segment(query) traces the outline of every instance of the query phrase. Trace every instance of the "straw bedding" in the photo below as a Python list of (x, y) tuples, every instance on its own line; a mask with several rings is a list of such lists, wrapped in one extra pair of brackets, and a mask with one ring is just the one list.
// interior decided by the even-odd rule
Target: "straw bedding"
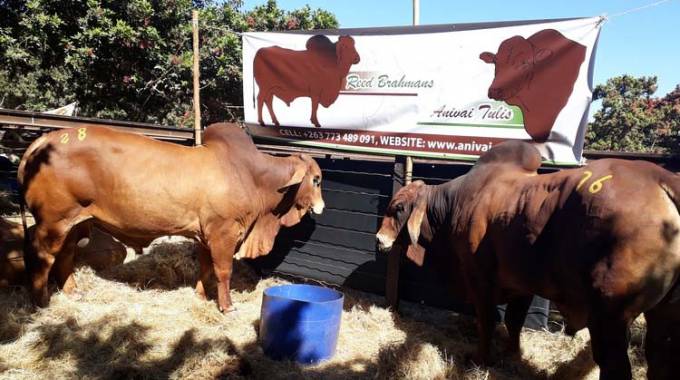
[[(98, 274), (86, 266), (77, 270), (78, 292), (72, 296), (56, 292), (48, 308), (32, 312), (26, 291), (20, 288), (0, 289), (0, 378), (23, 379), (81, 378), (86, 379), (119, 378), (157, 378), (190, 379), (228, 378), (285, 379), (297, 378), (318, 379), (445, 379), (529, 379), (533, 378), (596, 379), (599, 373), (591, 358), (588, 333), (584, 330), (572, 338), (557, 332), (525, 330), (522, 335), (523, 354), (520, 359), (509, 359), (500, 354), (505, 340), (503, 327), (497, 328), (494, 367), (478, 368), (465, 364), (465, 355), (474, 349), (477, 340), (473, 320), (469, 317), (419, 305), (403, 303), (400, 316), (386, 308), (381, 297), (344, 289), (346, 297), (336, 357), (322, 364), (306, 367), (287, 362), (273, 361), (264, 356), (258, 344), (258, 328), (262, 291), (270, 286), (288, 282), (280, 277), (260, 278), (244, 262), (236, 262), (231, 294), (238, 310), (225, 316), (218, 312), (215, 302), (200, 300), (191, 289), (199, 271), (191, 242), (158, 243), (146, 254), (137, 258), (130, 254), (125, 263)], [(643, 378), (646, 371), (641, 348), (645, 322), (637, 321), (633, 329), (630, 354), (634, 367), (634, 378)]]

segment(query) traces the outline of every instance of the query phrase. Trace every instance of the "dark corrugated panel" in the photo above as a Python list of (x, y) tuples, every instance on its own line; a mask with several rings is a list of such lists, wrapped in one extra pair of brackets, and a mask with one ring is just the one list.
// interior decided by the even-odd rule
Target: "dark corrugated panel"
[[(306, 217), (299, 225), (280, 231), (273, 252), (255, 260), (256, 266), (263, 270), (340, 285), (378, 294), (385, 294), (387, 255), (376, 251), (375, 236), (386, 208), (392, 196), (392, 179), (393, 163), (316, 158), (323, 172), (323, 193), (327, 208), (321, 216)], [(403, 260), (400, 278), (400, 297), (406, 300), (468, 313), (473, 309), (458, 299), (450, 289), (452, 278), (455, 268), (448, 270), (447, 263), (433, 257), (421, 268), (407, 260)], [(434, 164), (415, 164), (414, 179), (422, 179), (431, 184), (442, 183), (465, 173), (472, 167), (468, 165)], [(539, 304), (532, 309), (526, 325), (536, 328), (545, 327), (547, 320), (547, 306)], [(499, 318), (503, 309), (499, 307)]]

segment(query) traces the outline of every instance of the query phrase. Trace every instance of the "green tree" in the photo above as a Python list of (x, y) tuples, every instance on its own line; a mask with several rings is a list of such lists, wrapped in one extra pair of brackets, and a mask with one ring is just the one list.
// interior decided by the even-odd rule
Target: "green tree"
[(664, 150), (659, 145), (661, 134), (657, 127), (657, 123), (660, 115), (654, 101), (653, 95), (657, 88), (657, 77), (643, 77), (637, 78), (627, 75), (610, 78), (604, 85), (598, 85), (593, 92), (593, 100), (602, 99), (602, 108), (595, 113), (593, 122), (589, 126), (589, 130), (586, 136), (586, 145), (587, 149), (621, 151), (654, 152)]
[(200, 63), (202, 114), (205, 123), (240, 118), (239, 109), (231, 107), (242, 105), (241, 40), (238, 31), (336, 28), (338, 24), (332, 13), (307, 7), (285, 12), (272, 0), (247, 12), (241, 9), (241, 1), (155, 0), (0, 0), (0, 93), (0, 107), (40, 111), (78, 100), (80, 113), (84, 116), (142, 121), (181, 126), (192, 123), (192, 50), (191, 9), (200, 10)]
[(658, 101), (655, 106), (660, 112), (660, 118), (658, 127), (664, 137), (662, 144), (667, 150), (669, 152), (676, 154), (680, 154), (680, 85), (677, 85), (674, 90), (669, 93)]

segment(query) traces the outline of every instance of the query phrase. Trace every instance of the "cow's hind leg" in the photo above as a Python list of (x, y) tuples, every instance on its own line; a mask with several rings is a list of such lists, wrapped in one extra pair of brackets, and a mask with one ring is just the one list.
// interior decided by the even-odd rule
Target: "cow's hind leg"
[(258, 119), (258, 123), (262, 126), (266, 125), (265, 124), (262, 117), (262, 110), (265, 98), (262, 91), (258, 92), (257, 101)]
[(653, 380), (657, 380), (676, 379), (680, 373), (680, 285), (676, 285), (675, 291), (671, 293), (669, 299), (645, 313), (647, 327), (644, 345), (648, 368), (647, 375), (648, 379)]
[(520, 355), (520, 333), (533, 298), (531, 295), (527, 297), (517, 297), (509, 301), (506, 310), (504, 320), (508, 333), (508, 343), (506, 349), (506, 354), (511, 355)]
[(600, 368), (600, 380), (630, 380), (632, 377), (630, 361), (627, 352), (630, 338), (629, 321), (622, 320), (614, 313), (609, 315), (595, 312), (588, 324), (589, 331), (591, 336), (591, 343), (593, 358)]
[(206, 301), (207, 297), (205, 287), (205, 285), (210, 276), (211, 271), (213, 266), (209, 251), (200, 243), (196, 245), (196, 251), (198, 258), (200, 269), (199, 277), (197, 281), (195, 290), (198, 296)]
[(49, 304), (48, 281), (50, 271), (64, 245), (69, 232), (68, 227), (64, 222), (52, 224), (40, 223), (36, 226), (34, 233), (33, 242), (28, 252), (25, 253), (26, 268), (28, 273), (29, 287), (34, 304), (40, 307), (45, 307)]

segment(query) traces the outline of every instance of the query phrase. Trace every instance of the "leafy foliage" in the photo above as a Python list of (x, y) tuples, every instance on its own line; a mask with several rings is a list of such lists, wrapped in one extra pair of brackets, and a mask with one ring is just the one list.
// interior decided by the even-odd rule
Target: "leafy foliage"
[(337, 27), (337, 20), (331, 13), (306, 7), (291, 11), (284, 11), (272, 0), (247, 12), (242, 10), (241, 1), (179, 0), (0, 0), (0, 93), (0, 107), (41, 111), (78, 100), (81, 116), (130, 120), (175, 125), (192, 125), (192, 38), (191, 9), (200, 10), (200, 77), (203, 122), (207, 123), (240, 118), (240, 110), (231, 106), (242, 105), (241, 38), (236, 32), (249, 31), (331, 28)]
[(661, 99), (653, 96), (657, 89), (657, 77), (634, 77), (627, 75), (610, 78), (604, 85), (598, 85), (593, 92), (593, 99), (602, 99), (602, 108), (595, 113), (593, 122), (589, 126), (589, 130), (586, 136), (586, 149), (656, 153), (679, 152), (680, 114), (680, 85), (673, 91)]

